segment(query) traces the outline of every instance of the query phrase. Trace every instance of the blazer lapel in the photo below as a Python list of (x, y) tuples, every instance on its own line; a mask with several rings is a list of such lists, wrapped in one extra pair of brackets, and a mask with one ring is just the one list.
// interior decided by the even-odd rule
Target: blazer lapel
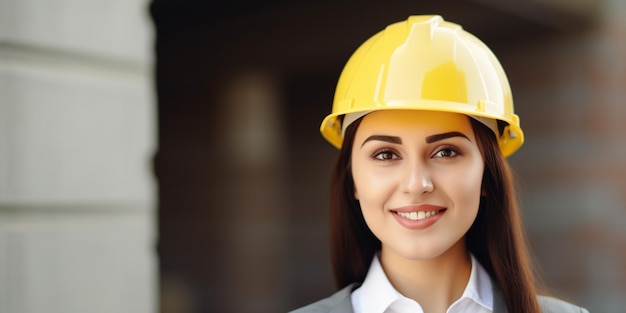
[(496, 285), (492, 280), (493, 300), (493, 313), (508, 313), (508, 311), (502, 294), (500, 290), (496, 286)]
[(326, 304), (328, 308), (328, 313), (353, 313), (353, 307), (351, 299), (351, 294), (353, 290), (357, 288), (360, 284), (354, 283), (344, 288), (328, 299), (328, 303)]

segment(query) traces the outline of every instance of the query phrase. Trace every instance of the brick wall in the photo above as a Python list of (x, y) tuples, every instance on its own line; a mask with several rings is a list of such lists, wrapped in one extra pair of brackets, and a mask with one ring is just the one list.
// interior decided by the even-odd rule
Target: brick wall
[(548, 286), (553, 288), (553, 292), (586, 306), (592, 311), (607, 312), (619, 312), (626, 306), (626, 265), (626, 107), (626, 40), (626, 25), (618, 19), (606, 18), (593, 29), (568, 35), (531, 40), (508, 47), (501, 57), (511, 80), (516, 108), (521, 118), (526, 137), (526, 144), (511, 160), (519, 179), (523, 212), (530, 239), (539, 267)]

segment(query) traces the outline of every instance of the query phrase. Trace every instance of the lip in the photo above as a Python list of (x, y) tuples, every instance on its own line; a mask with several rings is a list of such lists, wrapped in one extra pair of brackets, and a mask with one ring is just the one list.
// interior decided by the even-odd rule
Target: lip
[[(402, 225), (402, 226), (412, 230), (426, 229), (438, 221), (445, 213), (448, 210), (444, 207), (433, 205), (423, 204), (425, 205), (409, 206), (403, 207), (390, 210), (390, 212), (397, 222)], [(402, 216), (398, 214), (398, 212), (402, 213), (421, 212), (428, 212), (430, 211), (434, 211), (438, 212), (435, 214), (420, 220), (412, 220), (408, 218)]]

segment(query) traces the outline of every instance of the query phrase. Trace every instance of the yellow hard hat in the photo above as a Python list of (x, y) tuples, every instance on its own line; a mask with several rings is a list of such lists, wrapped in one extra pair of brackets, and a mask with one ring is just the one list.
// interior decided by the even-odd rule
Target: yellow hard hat
[(509, 156), (521, 146), (524, 138), (519, 118), (514, 112), (510, 87), (503, 69), (496, 57), (485, 44), (456, 24), (444, 21), (441, 16), (411, 16), (407, 20), (393, 24), (369, 39), (356, 50), (347, 63), (338, 81), (332, 111), (322, 122), (321, 133), (335, 147), (341, 148), (346, 124), (367, 113), (375, 110), (408, 109), (453, 112), (469, 115), (492, 129), (495, 133), (504, 156)]

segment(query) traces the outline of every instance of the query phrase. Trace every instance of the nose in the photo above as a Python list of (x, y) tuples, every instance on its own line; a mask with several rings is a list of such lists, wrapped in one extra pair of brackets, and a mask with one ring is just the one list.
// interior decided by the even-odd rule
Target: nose
[(433, 182), (429, 174), (427, 167), (421, 162), (413, 162), (406, 168), (406, 176), (404, 180), (404, 193), (411, 195), (421, 195), (427, 193), (432, 192), (434, 188)]

